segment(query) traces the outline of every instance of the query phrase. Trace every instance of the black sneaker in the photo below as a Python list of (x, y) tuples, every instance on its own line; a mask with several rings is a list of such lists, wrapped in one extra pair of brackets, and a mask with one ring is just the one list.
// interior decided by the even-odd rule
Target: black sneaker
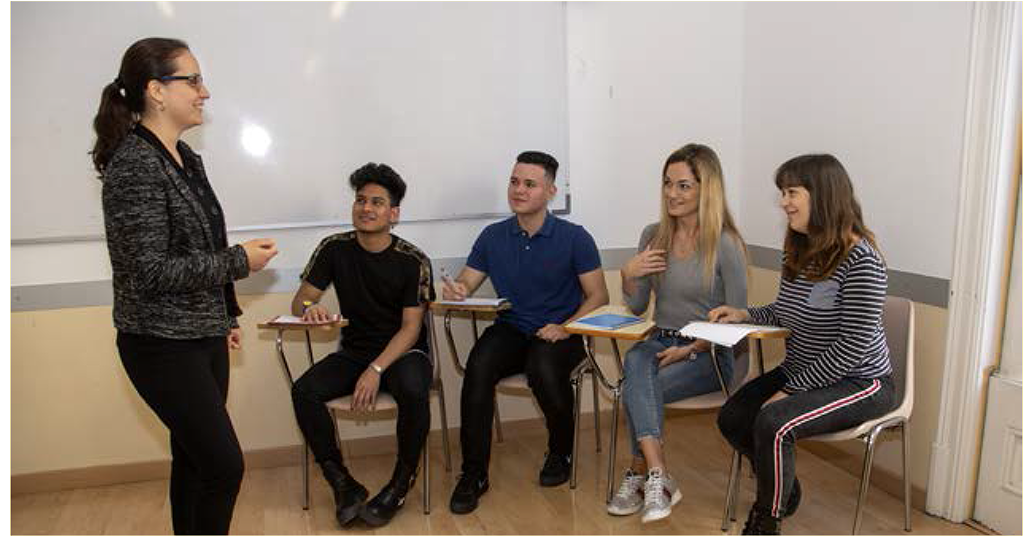
[(450, 502), (450, 509), (452, 513), (459, 514), (467, 514), (473, 512), (478, 506), (479, 499), (489, 488), (488, 477), (463, 473), (460, 477), (458, 482), (452, 494)]
[(416, 478), (416, 469), (404, 466), (400, 461), (396, 466), (391, 480), (378, 494), (361, 508), (359, 515), (366, 523), (374, 527), (379, 527), (387, 524), (404, 504), (407, 493), (414, 483)]
[(802, 493), (799, 480), (794, 478), (793, 484), (790, 495), (786, 503), (785, 509), (782, 515), (783, 518), (792, 516), (797, 510), (800, 504), (802, 496)]
[(368, 490), (351, 476), (345, 467), (333, 461), (327, 461), (320, 465), (323, 473), (333, 492), (336, 505), (336, 518), (341, 526), (345, 526), (357, 516), (363, 503), (368, 496)]
[(748, 515), (748, 517), (741, 534), (746, 535), (781, 535), (781, 519), (766, 514), (762, 514), (752, 507)]
[(544, 487), (551, 487), (558, 486), (569, 480), (571, 469), (571, 456), (567, 455), (560, 455), (547, 453), (544, 465), (539, 475), (540, 485)]

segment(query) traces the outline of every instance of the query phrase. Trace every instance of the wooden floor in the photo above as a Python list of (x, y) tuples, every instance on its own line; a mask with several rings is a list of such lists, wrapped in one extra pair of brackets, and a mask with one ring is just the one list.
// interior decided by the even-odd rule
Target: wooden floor
[[(453, 516), (446, 506), (458, 472), (446, 473), (438, 437), (432, 437), (432, 514), (423, 516), (421, 488), (418, 482), (404, 508), (388, 526), (374, 530), (358, 521), (344, 530), (336, 527), (330, 490), (314, 468), (310, 511), (301, 509), (301, 473), (298, 466), (248, 470), (237, 503), (231, 532), (237, 534), (319, 534), (342, 533), (394, 534), (719, 534), (730, 452), (714, 427), (713, 414), (688, 414), (670, 417), (666, 442), (670, 471), (680, 482), (684, 497), (667, 520), (642, 525), (638, 516), (610, 517), (604, 509), (606, 451), (595, 454), (593, 430), (581, 434), (579, 488), (542, 488), (535, 484), (545, 448), (545, 433), (540, 424), (514, 434), (507, 431), (504, 443), (494, 443), (491, 471), (491, 488), (474, 514)], [(11, 505), (11, 530), (13, 534), (167, 534), (171, 532), (166, 480), (14, 496)], [(858, 488), (855, 478), (806, 451), (798, 451), (798, 471), (805, 495), (799, 512), (782, 525), (785, 534), (849, 534)], [(874, 487), (870, 492), (860, 534), (902, 534), (902, 502)], [(394, 455), (390, 453), (356, 458), (348, 463), (354, 475), (375, 493), (390, 476)], [(913, 534), (981, 534), (965, 525), (954, 524), (913, 511)], [(730, 533), (738, 533), (752, 499), (753, 479), (745, 474), (737, 512), (740, 522), (732, 526)], [(618, 456), (620, 473), (628, 458), (628, 447), (620, 434)], [(452, 434), (453, 446), (457, 445), (457, 434)], [(453, 462), (459, 464), (456, 450)]]

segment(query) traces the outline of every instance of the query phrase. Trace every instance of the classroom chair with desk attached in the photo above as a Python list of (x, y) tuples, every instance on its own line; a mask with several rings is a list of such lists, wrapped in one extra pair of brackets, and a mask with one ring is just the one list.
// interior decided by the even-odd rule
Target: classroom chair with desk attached
[[(451, 461), (443, 383), (437, 358), (435, 333), (432, 316), (427, 313), (424, 320), (424, 327), (428, 332), (428, 342), (433, 373), (433, 377), (430, 389), (438, 398), (442, 426), (441, 430), (446, 472), (451, 470)], [(268, 322), (259, 325), (260, 329), (272, 329), (277, 331), (276, 343), (278, 354), (288, 386), (290, 390), (295, 380), (284, 352), (283, 331), (304, 331), (309, 365), (314, 365), (314, 360), (310, 334), (310, 329), (323, 329), (318, 327), (298, 326), (282, 326)], [(351, 410), (351, 396), (345, 396), (325, 402), (335, 420), (342, 418), (353, 420), (366, 420), (366, 412), (355, 412)], [(429, 441), (423, 447), (422, 457), (423, 475), (422, 482), (423, 510), (424, 514), (430, 514), (430, 482)], [(389, 393), (382, 391), (377, 394), (374, 417), (397, 413), (397, 403)], [(303, 481), (303, 509), (309, 509), (309, 449), (304, 444), (302, 465)], [(345, 321), (341, 320), (338, 324), (329, 325), (328, 329), (340, 328)]]
[[(456, 371), (461, 375), (465, 376), (465, 367), (460, 359), (451, 326), (452, 315), (457, 312), (468, 313), (470, 318), (474, 344), (479, 340), (478, 320), (478, 314), (494, 314), (510, 306), (506, 302), (499, 306), (482, 306), (460, 305), (453, 303), (438, 303), (432, 304), (432, 310), (444, 314), (444, 329), (453, 365)], [(529, 397), (533, 396), (525, 373), (520, 373), (501, 379), (496, 386), (496, 393)], [(600, 453), (600, 418), (598, 410), (598, 391), (592, 368), (584, 366), (576, 369), (572, 375), (573, 386), (581, 383), (583, 375), (590, 374), (592, 379), (596, 443), (596, 450)], [(504, 442), (498, 403), (494, 405), (494, 415), (495, 433), (497, 442)]]
[[(857, 502), (851, 533), (856, 534), (859, 529), (868, 488), (876, 442), (880, 433), (888, 429), (899, 429), (901, 433), (903, 474), (905, 531), (911, 531), (910, 508), (910, 484), (908, 458), (908, 440), (907, 425), (913, 409), (914, 389), (914, 315), (913, 304), (908, 299), (888, 296), (883, 311), (883, 324), (889, 349), (898, 404), (896, 408), (886, 414), (845, 430), (808, 437), (804, 441), (836, 441), (859, 440), (865, 442), (865, 452)], [(739, 468), (738, 459), (734, 457), (726, 500), (726, 514), (723, 518), (722, 530), (727, 530), (729, 521), (735, 521), (731, 508), (735, 505), (736, 481)]]

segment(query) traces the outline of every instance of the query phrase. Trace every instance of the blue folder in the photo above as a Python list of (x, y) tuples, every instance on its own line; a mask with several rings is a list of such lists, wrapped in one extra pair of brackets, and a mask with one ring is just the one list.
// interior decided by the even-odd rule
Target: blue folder
[(607, 329), (615, 329), (643, 322), (645, 320), (639, 317), (622, 315), (609, 313), (608, 313), (580, 319), (576, 323)]

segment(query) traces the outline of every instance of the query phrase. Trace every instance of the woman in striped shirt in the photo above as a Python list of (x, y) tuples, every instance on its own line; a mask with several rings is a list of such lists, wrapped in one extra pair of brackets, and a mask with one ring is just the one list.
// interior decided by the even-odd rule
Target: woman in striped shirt
[(722, 305), (708, 313), (712, 322), (749, 322), (791, 329), (782, 365), (748, 383), (731, 397), (719, 414), (718, 426), (728, 441), (751, 461), (757, 476), (757, 496), (742, 534), (780, 534), (782, 518), (793, 514), (800, 501), (800, 487), (795, 475), (794, 443), (798, 439), (848, 428), (891, 411), (895, 401), (888, 350), (881, 316), (887, 288), (886, 268), (871, 231), (864, 225), (860, 208), (848, 176), (840, 162), (831, 155), (803, 155), (785, 162), (776, 173), (775, 182), (781, 193), (781, 206), (788, 218), (780, 289), (774, 304), (742, 310)]

